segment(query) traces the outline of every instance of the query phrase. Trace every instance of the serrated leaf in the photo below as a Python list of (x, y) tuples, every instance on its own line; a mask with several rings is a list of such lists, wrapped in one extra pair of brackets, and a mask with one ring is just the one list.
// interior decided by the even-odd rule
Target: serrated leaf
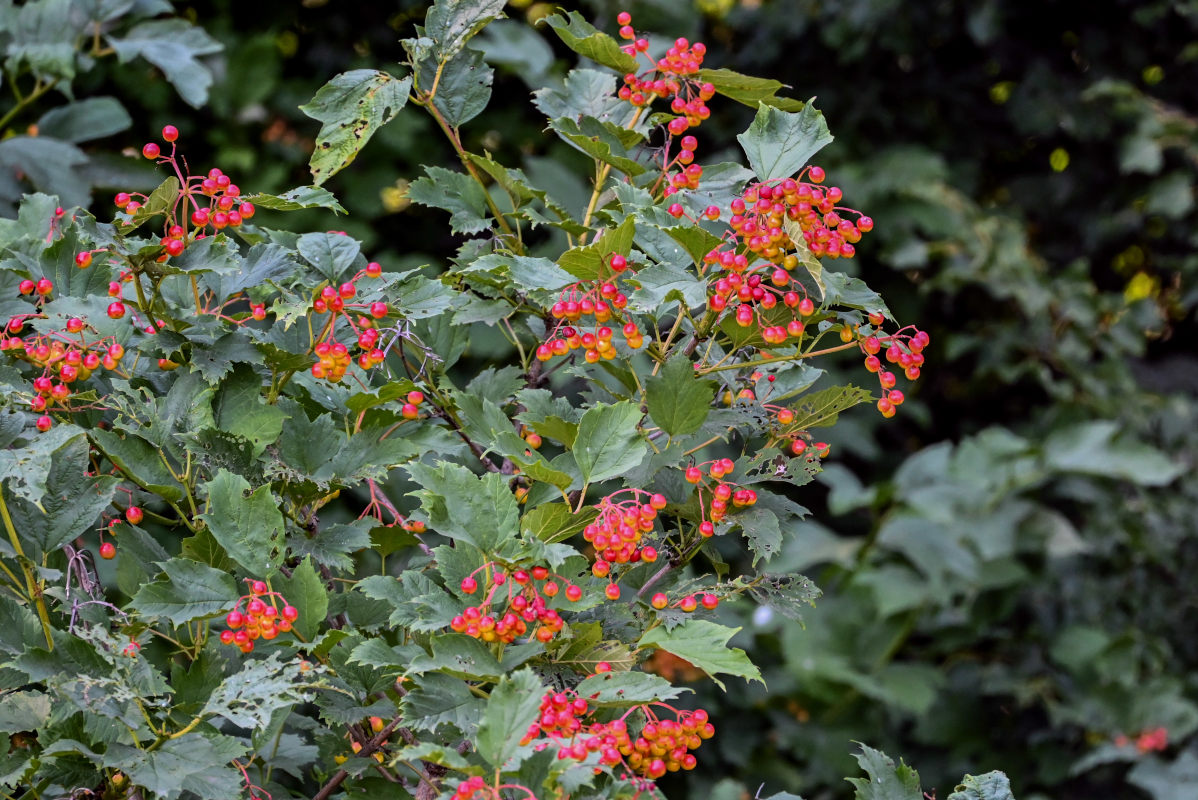
[(577, 436), (570, 449), (585, 481), (591, 483), (615, 477), (639, 464), (648, 448), (646, 441), (638, 428), (642, 415), (639, 405), (629, 402), (623, 402), (612, 405), (599, 405), (587, 410), (580, 421)]
[(216, 539), (231, 557), (253, 577), (268, 577), (276, 571), (283, 558), (283, 518), (271, 494), (269, 485), (262, 486), (251, 493), (248, 481), (243, 477), (223, 469), (204, 486), (208, 497), (208, 511), (200, 515)]
[(4, 694), (4, 702), (0, 704), (0, 733), (8, 734), (40, 729), (51, 715), (51, 696), (42, 692), (30, 691), (16, 691)]
[(213, 412), (218, 429), (243, 437), (253, 443), (255, 455), (259, 455), (279, 438), (286, 415), (279, 407), (266, 404), (262, 396), (262, 380), (248, 363), (236, 364), (231, 374), (222, 382), (213, 402)]
[(238, 726), (253, 730), (268, 725), (275, 710), (308, 700), (312, 692), (311, 684), (321, 675), (321, 669), (298, 658), (285, 662), (277, 652), (266, 658), (246, 663), (240, 670), (225, 678), (209, 697), (201, 713), (206, 716), (218, 716)]
[(399, 79), (380, 71), (361, 69), (340, 74), (324, 85), (307, 105), (299, 107), (302, 112), (322, 123), (310, 164), (315, 186), (319, 186), (353, 161), (359, 151), (380, 127), (390, 121), (406, 104), (412, 81), (410, 77)]
[(172, 502), (178, 502), (185, 497), (185, 487), (172, 475), (163, 462), (164, 454), (141, 436), (94, 428), (87, 434), (99, 450), (137, 485)]
[(469, 175), (435, 166), (425, 166), (426, 177), (420, 178), (410, 184), (407, 197), (411, 202), (451, 212), (450, 225), (453, 232), (461, 234), (475, 233), (488, 229), (490, 222), (485, 190)]
[(504, 768), (513, 769), (521, 762), (514, 758), (519, 751), (519, 740), (526, 732), (530, 724), (537, 719), (544, 688), (534, 672), (524, 669), (503, 678), (491, 692), (475, 738), (476, 749), (480, 756), (498, 770)]
[(213, 78), (212, 72), (199, 60), (202, 56), (215, 54), (223, 50), (222, 45), (201, 28), (178, 18), (144, 22), (136, 26), (120, 38), (108, 37), (108, 41), (122, 64), (140, 56), (160, 69), (185, 102), (197, 108), (206, 103)]
[(435, 43), (434, 51), (440, 60), (445, 61), (461, 50), (467, 42), (492, 21), (502, 17), (506, 0), (436, 0), (425, 16), (424, 34)]
[(442, 725), (451, 725), (466, 736), (472, 736), (476, 728), (484, 706), (484, 701), (472, 693), (465, 682), (457, 678), (439, 673), (430, 673), (420, 677), (418, 684), (409, 690), (403, 699), (404, 723), (414, 730), (434, 732)]
[(600, 239), (590, 245), (568, 249), (558, 260), (558, 265), (567, 272), (582, 280), (592, 280), (613, 274), (607, 265), (611, 254), (629, 255), (635, 234), (635, 219), (630, 215), (614, 229), (608, 229)]
[(296, 243), (296, 249), (303, 258), (331, 283), (336, 284), (348, 277), (359, 257), (361, 246), (359, 242), (351, 237), (333, 233), (308, 233), (299, 237)]
[(813, 155), (833, 140), (822, 114), (808, 101), (799, 113), (783, 111), (760, 103), (755, 119), (748, 130), (737, 136), (755, 174), (762, 181), (790, 177), (801, 169)]
[(855, 800), (923, 800), (918, 773), (901, 762), (896, 768), (894, 760), (880, 751), (861, 745), (862, 752), (855, 756), (859, 764), (869, 777), (865, 779), (859, 778), (846, 779), (855, 787)]
[(638, 644), (641, 648), (651, 647), (663, 649), (685, 660), (708, 673), (716, 684), (724, 689), (724, 684), (714, 676), (718, 674), (728, 674), (764, 683), (758, 670), (741, 649), (728, 647), (726, 642), (741, 628), (731, 628), (705, 620), (690, 619), (669, 631), (662, 626), (651, 629), (642, 636)]
[(300, 186), (278, 195), (260, 193), (242, 198), (257, 207), (274, 210), (290, 211), (314, 208), (325, 208), (341, 214), (348, 213), (330, 191), (318, 186)]
[(419, 62), (419, 83), (422, 90), (427, 91), (436, 83), (438, 89), (431, 102), (447, 125), (457, 128), (474, 118), (485, 109), (491, 97), (494, 72), (485, 62), (483, 54), (477, 50), (467, 49), (457, 53), (440, 67), (440, 79), (437, 79), (438, 63), (431, 60)]
[[(310, 558), (305, 558), (292, 572), (291, 576), (277, 579), (278, 587), (289, 604), (299, 610), (299, 616), (292, 624), (293, 629), (306, 641), (314, 641), (325, 621), (329, 604), (329, 594), (324, 582), (317, 573)], [(327, 532), (321, 531), (317, 536), (323, 536)]]
[(641, 141), (643, 137), (639, 133), (606, 121), (584, 116), (580, 119), (565, 117), (552, 120), (550, 126), (562, 139), (580, 151), (603, 163), (611, 165), (628, 176), (634, 177), (645, 172), (646, 168), (635, 160), (628, 148)]
[(711, 409), (711, 403), (715, 395), (715, 386), (713, 382), (695, 377), (694, 365), (690, 358), (680, 354), (668, 360), (656, 376), (648, 378), (645, 385), (647, 407), (651, 420), (672, 437), (696, 432), (701, 428)]
[(671, 302), (680, 302), (689, 309), (699, 307), (707, 302), (707, 283), (696, 276), (692, 271), (665, 264), (654, 264), (638, 271), (635, 275), (629, 277), (629, 282), (638, 287), (629, 298), (629, 306), (640, 311), (655, 312), (668, 307)]
[(793, 251), (799, 262), (807, 271), (819, 291), (819, 300), (826, 299), (827, 291), (825, 283), (822, 263), (813, 254), (798, 223), (785, 217), (783, 223), (783, 229), (793, 244)]
[(776, 93), (781, 89), (789, 87), (776, 80), (747, 76), (729, 69), (701, 69), (695, 76), (696, 80), (713, 85), (717, 93), (755, 109), (761, 104), (790, 112), (802, 111), (804, 103), (790, 98), (777, 97)]
[[(977, 776), (965, 775), (961, 782), (949, 796), (946, 800), (1015, 800), (1010, 786), (1010, 782), (1006, 775), (999, 771), (993, 771)], [(1198, 777), (1197, 769), (1194, 777)]]
[(13, 188), (5, 192), (14, 202), (20, 191), (14, 183), (20, 178), (26, 178), (39, 190), (58, 197), (64, 206), (85, 206), (90, 202), (87, 184), (79, 180), (79, 170), (88, 160), (86, 154), (74, 145), (53, 139), (17, 135), (0, 141), (0, 174)]
[(821, 590), (809, 579), (801, 575), (765, 575), (748, 593), (760, 603), (765, 605), (789, 619), (801, 622), (803, 610), (807, 607), (813, 607), (815, 602), (822, 594)]
[(504, 673), (503, 668), (485, 643), (464, 634), (455, 633), (434, 637), (431, 641), (433, 655), (417, 657), (410, 662), (410, 670), (415, 673), (440, 672), (462, 679), (498, 681)]
[(485, 552), (492, 552), (504, 542), (518, 535), (518, 504), (508, 483), (510, 478), (499, 473), (488, 473), (480, 478), (461, 465), (441, 462), (435, 467), (420, 463), (407, 464), (404, 468), (421, 488), (412, 494), (420, 498), (430, 526), (443, 535), (466, 541)]
[(228, 763), (246, 752), (248, 745), (232, 737), (193, 731), (166, 742), (156, 750), (150, 751), (121, 744), (110, 745), (104, 756), (106, 766), (124, 771), (133, 784), (144, 788), (148, 795), (163, 800), (172, 800), (187, 792), (193, 792), (205, 800), (226, 800), (239, 795), (242, 789), (242, 775)]
[(594, 27), (578, 12), (572, 11), (564, 15), (558, 14), (547, 17), (545, 21), (570, 49), (591, 60), (624, 74), (637, 71), (637, 62), (634, 57), (624, 52), (617, 41)]
[(584, 680), (576, 689), (578, 696), (587, 698), (589, 702), (597, 705), (619, 707), (659, 701), (668, 701), (677, 697), (687, 690), (673, 686), (670, 682), (660, 676), (638, 671), (613, 671), (608, 673), (593, 675)]
[(232, 609), (240, 594), (236, 583), (229, 573), (186, 558), (174, 558), (159, 564), (166, 578), (141, 586), (129, 605), (140, 615), (149, 618), (164, 618), (177, 627), (195, 619), (213, 616)]
[(791, 406), (796, 415), (794, 421), (783, 430), (784, 435), (793, 435), (813, 427), (829, 426), (835, 423), (840, 413), (859, 404), (872, 401), (873, 395), (869, 390), (849, 385), (831, 387), (803, 397), (801, 401)]
[(546, 503), (536, 507), (525, 513), (521, 520), (521, 529), (530, 533), (549, 544), (565, 541), (577, 534), (582, 533), (587, 524), (594, 520), (596, 513), (591, 506), (576, 514), (565, 503)]
[(861, 280), (838, 272), (823, 272), (824, 301), (829, 305), (836, 305), (864, 310), (868, 312), (881, 311), (889, 318), (891, 315), (883, 299)]

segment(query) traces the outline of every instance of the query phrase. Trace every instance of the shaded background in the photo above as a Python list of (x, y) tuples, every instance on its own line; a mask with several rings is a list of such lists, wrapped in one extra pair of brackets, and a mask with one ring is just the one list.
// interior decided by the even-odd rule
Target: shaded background
[[(795, 496), (813, 512), (770, 566), (805, 570), (825, 591), (804, 630), (744, 606), (727, 610), (770, 687), (731, 686), (726, 696), (694, 683), (721, 731), (695, 775), (688, 796), (728, 800), (786, 789), (810, 799), (848, 796), (854, 739), (904, 757), (943, 798), (963, 771), (1007, 770), (1019, 798), (1192, 800), (1198, 792), (1198, 493), (1198, 361), (1195, 181), (1198, 152), (1198, 2), (901, 2), (897, 0), (651, 0), (575, 4), (600, 28), (615, 32), (615, 12), (628, 8), (638, 28), (707, 42), (707, 64), (783, 80), (801, 100), (815, 95), (837, 139), (819, 157), (850, 203), (874, 217), (877, 226), (848, 267), (884, 295), (900, 320), (928, 329), (932, 340), (922, 381), (895, 421), (865, 412), (848, 415), (828, 435), (835, 453), (819, 481)], [(207, 106), (187, 107), (153, 66), (102, 59), (74, 82), (76, 96), (115, 94), (133, 116), (129, 130), (79, 145), (94, 159), (78, 173), (93, 182), (96, 212), (107, 216), (112, 192), (156, 183), (135, 152), (164, 123), (176, 124), (193, 165), (220, 166), (248, 190), (275, 191), (310, 182), (305, 167), (318, 124), (297, 111), (332, 74), (356, 67), (392, 69), (402, 55), (398, 40), (423, 18), (425, 2), (279, 2), (178, 4), (175, 9), (224, 43), (224, 53), (204, 59), (217, 75)], [(458, 247), (441, 212), (409, 206), (403, 192), (423, 163), (452, 164), (453, 154), (425, 115), (405, 112), (381, 131), (353, 164), (329, 183), (351, 215), (305, 212), (286, 224), (349, 231), (387, 265), (443, 263)], [(512, 2), (508, 17), (478, 39), (499, 71), (489, 112), (466, 128), (467, 145), (585, 202), (586, 184), (555, 165), (577, 156), (544, 136), (527, 92), (563, 76), (574, 56), (528, 24), (554, 8), (546, 3)], [(752, 111), (726, 101), (702, 128), (700, 160), (738, 158), (733, 135), (748, 126)], [(12, 118), (8, 132), (22, 132), (63, 99), (52, 94)], [(486, 364), (494, 336), (479, 328), (468, 369)], [(1165, 750), (1136, 747), (1139, 733), (1166, 728)], [(653, 667), (685, 679), (687, 665), (654, 661)], [(858, 366), (848, 362), (832, 379), (861, 381)]]

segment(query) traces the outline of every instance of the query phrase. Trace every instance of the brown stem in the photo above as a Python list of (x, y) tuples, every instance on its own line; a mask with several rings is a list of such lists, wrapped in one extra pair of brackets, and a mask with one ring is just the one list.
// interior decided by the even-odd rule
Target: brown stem
[[(398, 715), (373, 737), (364, 744), (357, 754), (361, 757), (368, 757), (385, 744), (391, 734), (399, 724), (401, 717)], [(345, 780), (349, 773), (340, 768), (314, 796), (312, 800), (327, 800)]]

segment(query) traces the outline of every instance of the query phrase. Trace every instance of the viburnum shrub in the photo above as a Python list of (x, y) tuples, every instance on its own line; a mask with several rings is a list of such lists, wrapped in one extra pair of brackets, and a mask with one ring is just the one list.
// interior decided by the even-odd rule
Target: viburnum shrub
[[(723, 617), (726, 603), (764, 603), (793, 618), (818, 592), (803, 576), (762, 572), (803, 510), (792, 497), (830, 453), (816, 433), (852, 406), (874, 399), (887, 417), (903, 402), (895, 372), (917, 379), (929, 337), (895, 322), (878, 294), (820, 259), (849, 259), (872, 225), (809, 159), (832, 138), (815, 106), (777, 96), (778, 83), (705, 66), (705, 47), (682, 39), (659, 46), (620, 14), (622, 44), (573, 14), (547, 20), (564, 43), (596, 63), (533, 95), (552, 132), (593, 162), (593, 190), (585, 207), (571, 208), (522, 172), (464, 148), (462, 128), (487, 107), (492, 71), (467, 41), (500, 13), (503, 1), (434, 3), (408, 50), (405, 77), (365, 69), (336, 76), (303, 110), (322, 123), (311, 164), (316, 184), (276, 196), (252, 192), (253, 177), (187, 161), (186, 134), (169, 125), (140, 149), (164, 177), (152, 193), (120, 192), (99, 219), (44, 195), (27, 196), (17, 219), (0, 222), (2, 351), (0, 607), (1, 783), (28, 797), (248, 797), (633, 798), (658, 794), (658, 779), (695, 768), (720, 724), (644, 662), (660, 650), (711, 676), (762, 680)], [(349, 163), (375, 130), (410, 103), (428, 112), (458, 156), (462, 170), (431, 166), (410, 186), (411, 201), (447, 211), (461, 247), (446, 267), (397, 272), (340, 231), (293, 233), (277, 211), (341, 207), (320, 184)], [(700, 164), (704, 121), (740, 102), (758, 110), (740, 141), (749, 163)], [(817, 363), (856, 352), (882, 393), (846, 385), (812, 389), (824, 373)], [(470, 370), (466, 350), (485, 339), (491, 364)], [(867, 750), (872, 775), (885, 757)]]

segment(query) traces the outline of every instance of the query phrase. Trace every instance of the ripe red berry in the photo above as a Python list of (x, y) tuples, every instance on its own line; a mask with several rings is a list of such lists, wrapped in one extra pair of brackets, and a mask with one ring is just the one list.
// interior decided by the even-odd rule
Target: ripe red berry
[(254, 582), (250, 585), (254, 594), (262, 594), (268, 591), (267, 583), (259, 580)]
[(76, 255), (75, 260), (76, 266), (81, 269), (84, 269), (90, 266), (93, 258), (91, 252), (82, 252)]
[(125, 315), (126, 311), (124, 304), (119, 301), (117, 301), (110, 304), (107, 308), (107, 315), (112, 319), (120, 319)]
[(162, 130), (161, 134), (164, 141), (171, 143), (177, 140), (179, 133), (176, 127), (172, 125), (166, 125)]
[(719, 602), (718, 597), (713, 594), (708, 593), (703, 595), (701, 602), (705, 609), (715, 609), (718, 605)]
[(617, 15), (617, 23), (621, 26), (629, 25), (631, 22), (631, 15), (625, 11), (621, 12)]
[(42, 415), (36, 420), (35, 425), (37, 429), (42, 432), (46, 432), (52, 427), (53, 423), (52, 419), (47, 415)]
[(131, 506), (125, 510), (125, 519), (131, 524), (136, 525), (140, 523), (144, 517), (144, 513), (140, 507), (136, 506)]
[(115, 557), (116, 549), (114, 544), (106, 541), (101, 544), (99, 551), (102, 558), (106, 560), (110, 560)]
[(605, 589), (605, 596), (610, 600), (618, 600), (620, 596), (620, 589), (618, 585), (614, 583), (609, 583)]
[(656, 609), (664, 609), (668, 604), (668, 597), (663, 593), (656, 593), (651, 600), (651, 606)]
[(680, 601), (679, 606), (682, 611), (687, 612), (692, 612), (697, 609), (698, 603), (694, 596), (687, 596)]
[(34, 292), (36, 285), (34, 281), (27, 279), (20, 281), (18, 288), (21, 295), (28, 295)]
[(370, 315), (376, 319), (381, 318), (386, 316), (388, 312), (388, 305), (384, 302), (375, 302), (370, 305)]
[(477, 581), (471, 577), (462, 578), (461, 585), (461, 590), (467, 594), (472, 594), (478, 589)]
[(151, 160), (158, 158), (160, 154), (160, 146), (152, 142), (144, 145), (142, 151), (143, 158), (144, 157)]
[(823, 182), (825, 178), (825, 171), (820, 167), (816, 166), (812, 166), (809, 171), (808, 176), (812, 183), (818, 184)]
[(36, 282), (36, 293), (42, 296), (48, 296), (53, 290), (53, 283), (49, 279), (43, 278)]
[(285, 605), (281, 612), (282, 617), (289, 622), (293, 622), (298, 618), (299, 614), (298, 610), (293, 606), (289, 605)]
[(365, 273), (368, 277), (377, 278), (382, 274), (382, 267), (380, 263), (376, 262), (369, 262), (365, 269)]
[(572, 584), (567, 586), (565, 591), (567, 599), (571, 602), (576, 602), (581, 599), (583, 593), (581, 587)]
[(595, 664), (595, 674), (600, 674), (612, 672), (612, 668), (609, 662), (602, 661)]
[(623, 255), (615, 254), (610, 257), (609, 266), (613, 271), (618, 273), (624, 271), (627, 267), (627, 260)]

